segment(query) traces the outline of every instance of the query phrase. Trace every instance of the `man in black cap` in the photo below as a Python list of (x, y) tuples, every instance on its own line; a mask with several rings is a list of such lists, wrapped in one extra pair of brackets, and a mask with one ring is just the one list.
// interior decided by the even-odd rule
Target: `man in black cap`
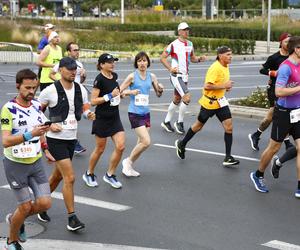
[[(65, 57), (60, 60), (59, 67), (59, 71), (61, 75), (61, 80), (55, 82), (40, 93), (39, 100), (44, 108), (48, 106), (49, 110), (49, 119), (53, 122), (46, 136), (49, 149), (50, 152), (56, 161), (55, 163), (55, 167), (49, 179), (51, 193), (55, 190), (62, 179), (63, 181), (63, 187), (62, 191), (68, 214), (68, 220), (67, 229), (71, 231), (76, 231), (85, 227), (85, 226), (76, 216), (74, 208), (74, 194), (73, 187), (75, 179), (75, 174), (72, 165), (72, 160), (75, 144), (77, 140), (77, 126), (83, 112), (84, 117), (90, 120), (95, 119), (95, 114), (88, 109), (90, 107), (87, 93), (85, 88), (80, 84), (74, 82), (77, 68), (77, 65), (75, 60), (69, 57)], [(45, 222), (50, 221), (50, 219), (46, 212), (44, 212), (39, 214), (38, 218)]]
[(200, 131), (209, 118), (216, 115), (219, 120), (222, 124), (225, 131), (224, 135), (226, 156), (223, 162), (223, 166), (237, 165), (240, 162), (231, 155), (232, 137), (232, 116), (225, 96), (225, 92), (230, 91), (233, 85), (233, 81), (230, 78), (230, 74), (228, 65), (231, 63), (232, 57), (232, 52), (230, 48), (226, 46), (218, 47), (217, 54), (217, 59), (210, 67), (207, 72), (203, 90), (203, 94), (199, 101), (201, 108), (196, 122), (190, 128), (185, 136), (182, 140), (176, 140), (175, 144), (177, 152), (177, 156), (181, 159), (185, 159), (185, 149), (186, 145), (198, 131)]

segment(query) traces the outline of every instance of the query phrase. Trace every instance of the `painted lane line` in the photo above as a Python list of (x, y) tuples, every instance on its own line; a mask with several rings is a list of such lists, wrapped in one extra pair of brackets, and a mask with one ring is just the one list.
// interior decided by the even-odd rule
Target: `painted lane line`
[(262, 244), (262, 246), (264, 246), (276, 249), (283, 250), (300, 250), (300, 246), (276, 240), (271, 240), (273, 241), (270, 241), (266, 243)]
[[(94, 199), (80, 196), (75, 195), (74, 197), (74, 201), (77, 203), (83, 204), (96, 207), (103, 208), (115, 211), (119, 211), (119, 212), (128, 210), (132, 208), (132, 207), (115, 203), (108, 202)], [(63, 200), (63, 194), (59, 192), (53, 192), (52, 194), (51, 192), (51, 197), (54, 198), (58, 199)], [(8, 185), (3, 185), (5, 186), (0, 186), (0, 188), (6, 189), (10, 189), (10, 186)]]
[[(201, 153), (213, 155), (224, 156), (226, 155), (223, 153), (222, 153), (211, 151), (202, 150), (198, 149), (186, 148), (186, 151), (196, 152)], [(260, 160), (256, 158), (247, 157), (238, 155), (231, 155), (236, 158), (241, 159), (252, 161), (259, 162)], [(155, 146), (167, 148), (170, 148), (175, 149), (175, 146), (163, 144), (162, 144), (157, 143), (153, 145)]]
[[(27, 247), (26, 248), (26, 249), (35, 250), (41, 250), (39, 249), (48, 250), (58, 249), (61, 250), (68, 250), (72, 249), (77, 250), (81, 249), (98, 250), (168, 250), (166, 249), (148, 248), (144, 247), (140, 247), (124, 245), (109, 244), (97, 243), (87, 242), (71, 241), (61, 240), (39, 239), (30, 239), (23, 245)], [(0, 244), (5, 244), (5, 240), (0, 240)]]

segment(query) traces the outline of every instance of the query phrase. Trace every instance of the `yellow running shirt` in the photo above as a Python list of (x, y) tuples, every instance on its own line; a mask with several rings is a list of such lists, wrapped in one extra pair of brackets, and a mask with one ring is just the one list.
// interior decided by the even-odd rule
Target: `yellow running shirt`
[[(212, 64), (209, 68), (206, 75), (205, 82), (206, 83), (210, 83), (214, 85), (221, 85), (229, 81), (230, 77), (229, 67), (224, 67), (218, 60)], [(203, 89), (202, 93), (202, 97), (198, 101), (200, 105), (207, 109), (216, 109), (220, 108), (220, 106), (217, 100), (219, 98), (222, 98), (225, 94), (226, 90), (224, 89), (211, 90)], [(213, 99), (217, 99), (215, 100), (211, 100)], [(208, 98), (213, 98), (211, 99)]]

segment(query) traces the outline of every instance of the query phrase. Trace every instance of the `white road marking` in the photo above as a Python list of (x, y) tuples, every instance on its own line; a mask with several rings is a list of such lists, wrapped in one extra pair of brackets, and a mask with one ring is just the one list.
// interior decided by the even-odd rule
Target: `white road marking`
[(260, 65), (266, 62), (264, 61), (249, 61), (247, 62), (242, 62), (241, 65), (258, 65), (256, 64)]
[[(196, 152), (201, 153), (213, 155), (224, 156), (226, 155), (223, 153), (222, 153), (211, 151), (202, 150), (198, 149), (186, 148), (186, 151)], [(256, 158), (252, 158), (238, 155), (231, 155), (236, 158), (241, 159), (252, 161), (259, 162), (260, 160)], [(175, 146), (163, 144), (162, 144), (157, 143), (153, 145), (160, 147), (169, 148), (175, 149)]]
[(270, 241), (266, 243), (262, 244), (262, 246), (264, 246), (276, 249), (283, 250), (300, 250), (300, 246), (276, 240), (271, 240), (273, 241)]
[[(166, 250), (168, 249), (147, 248), (143, 247), (131, 246), (123, 245), (109, 244), (97, 243), (87, 242), (71, 241), (61, 240), (39, 239), (29, 239), (26, 243), (22, 244), (26, 249), (35, 250), (41, 250), (39, 249), (48, 250), (58, 249), (61, 250), (79, 250), (83, 249), (96, 250)], [(5, 240), (0, 240), (0, 244), (5, 244)]]
[[(83, 204), (96, 207), (103, 208), (107, 209), (122, 212), (120, 211), (125, 211), (131, 209), (132, 207), (115, 203), (108, 202), (94, 199), (89, 198), (75, 195), (74, 200), (77, 203)], [(50, 197), (58, 199), (63, 200), (63, 196), (62, 193), (58, 192), (53, 192)], [(10, 186), (8, 185), (3, 185), (5, 186), (0, 186), (0, 188), (6, 189), (10, 189)]]

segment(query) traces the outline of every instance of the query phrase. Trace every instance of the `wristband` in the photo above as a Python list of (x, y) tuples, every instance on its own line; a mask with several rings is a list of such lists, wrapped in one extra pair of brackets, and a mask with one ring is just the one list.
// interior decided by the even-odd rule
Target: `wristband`
[(103, 97), (105, 101), (106, 102), (107, 102), (113, 98), (112, 93), (110, 93), (103, 96)]
[(41, 142), (41, 147), (43, 151), (47, 150), (48, 148), (48, 144), (45, 142)]
[(89, 110), (85, 110), (83, 113), (83, 116), (86, 120), (88, 118), (88, 114), (92, 111), (88, 109)]
[(25, 132), (23, 135), (23, 137), (24, 141), (28, 141), (32, 139), (33, 137), (31, 132)]

